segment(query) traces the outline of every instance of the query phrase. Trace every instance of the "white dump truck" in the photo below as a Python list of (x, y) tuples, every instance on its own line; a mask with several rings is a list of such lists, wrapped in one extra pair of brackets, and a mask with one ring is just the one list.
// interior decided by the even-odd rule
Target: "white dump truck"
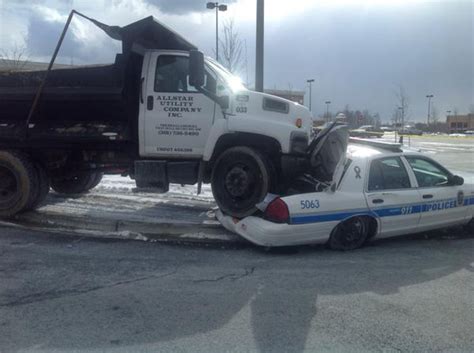
[[(103, 174), (120, 174), (134, 178), (138, 187), (166, 193), (169, 183), (189, 184), (211, 183), (215, 200), (223, 212), (236, 217), (248, 216), (256, 211), (256, 205), (270, 192), (285, 194), (292, 182), (311, 165), (311, 115), (306, 107), (278, 97), (250, 90), (215, 60), (204, 56), (195, 46), (169, 28), (150, 17), (123, 27), (109, 26), (72, 11), (47, 71), (0, 72), (0, 217), (7, 217), (38, 206), (51, 188), (60, 193), (77, 194), (86, 192), (98, 184)], [(122, 42), (122, 53), (117, 54), (114, 64), (51, 69), (70, 21), (74, 14), (87, 18), (107, 33), (111, 38)]]

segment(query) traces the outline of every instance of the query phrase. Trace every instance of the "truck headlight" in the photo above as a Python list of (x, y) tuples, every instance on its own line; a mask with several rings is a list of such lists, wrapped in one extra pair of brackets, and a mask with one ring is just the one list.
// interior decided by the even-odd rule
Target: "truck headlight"
[(305, 154), (308, 146), (308, 137), (306, 133), (301, 131), (294, 131), (291, 133), (290, 152), (290, 153), (295, 154)]

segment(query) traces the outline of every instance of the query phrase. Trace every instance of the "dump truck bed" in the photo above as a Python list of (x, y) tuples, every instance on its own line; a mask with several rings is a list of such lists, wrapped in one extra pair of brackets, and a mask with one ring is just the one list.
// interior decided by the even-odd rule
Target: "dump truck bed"
[(78, 143), (108, 141), (133, 141), (133, 130), (137, 123), (138, 111), (138, 84), (141, 61), (128, 60), (126, 65), (121, 63), (122, 55), (118, 54), (115, 64), (65, 68), (50, 71), (38, 105), (27, 127), (27, 118), (38, 88), (47, 71), (0, 72), (0, 145), (14, 141), (18, 142), (27, 133), (29, 141), (41, 141), (50, 143), (59, 142)]

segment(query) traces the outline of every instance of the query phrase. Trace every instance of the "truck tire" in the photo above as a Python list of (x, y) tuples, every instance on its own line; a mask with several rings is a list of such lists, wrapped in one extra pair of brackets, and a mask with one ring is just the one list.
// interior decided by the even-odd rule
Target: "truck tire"
[(38, 178), (38, 191), (36, 197), (32, 202), (32, 204), (28, 206), (25, 210), (33, 210), (41, 206), (45, 200), (50, 190), (50, 179), (44, 167), (38, 163), (34, 165)]
[(91, 178), (91, 183), (88, 187), (88, 190), (91, 190), (98, 186), (102, 180), (104, 174), (101, 172), (94, 172), (95, 177)]
[(33, 164), (29, 161), (28, 157), (20, 153), (5, 151), (0, 151), (0, 217), (7, 218), (25, 210), (32, 205), (34, 201), (38, 196), (38, 176)]
[(212, 170), (211, 181), (212, 191), (217, 204), (223, 212), (235, 217), (242, 218), (253, 214), (258, 209), (254, 206), (263, 200), (269, 191), (271, 184), (271, 169), (269, 163), (260, 153), (249, 147), (241, 146), (230, 148), (221, 154), (217, 160)]
[(79, 172), (74, 175), (67, 177), (53, 177), (51, 181), (51, 188), (58, 193), (63, 194), (82, 194), (87, 192), (98, 184), (100, 180), (97, 172)]

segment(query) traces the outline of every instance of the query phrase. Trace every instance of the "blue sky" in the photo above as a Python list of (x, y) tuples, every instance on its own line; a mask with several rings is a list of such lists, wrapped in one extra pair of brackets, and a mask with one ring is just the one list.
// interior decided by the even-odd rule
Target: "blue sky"
[[(459, 113), (467, 112), (474, 103), (474, 31), (473, 26), (474, 10), (473, 1), (373, 0), (266, 0), (265, 44), (265, 86), (269, 88), (307, 90), (305, 79), (313, 78), (313, 112), (318, 115), (324, 111), (324, 100), (332, 100), (331, 111), (341, 110), (347, 104), (354, 109), (367, 109), (372, 112), (379, 112), (383, 120), (389, 120), (397, 104), (394, 92), (399, 84), (403, 86), (410, 100), (409, 114), (411, 119), (419, 121), (426, 119), (427, 109), (426, 94), (434, 94), (433, 103), (442, 119), (448, 110), (457, 109)], [(31, 60), (48, 60), (69, 11), (73, 8), (108, 24), (124, 25), (150, 15), (172, 27), (209, 55), (213, 55), (215, 28), (214, 12), (205, 8), (206, 1), (189, 0), (0, 0), (0, 49), (7, 52), (14, 47), (26, 47)], [(81, 21), (75, 21), (60, 56), (62, 62), (87, 63), (111, 61), (119, 46), (95, 28)], [(228, 0), (228, 12), (220, 13), (221, 22), (232, 18), (241, 38), (246, 44), (248, 66), (240, 75), (245, 82), (248, 73), (249, 81), (253, 84), (255, 53), (255, 0)]]

